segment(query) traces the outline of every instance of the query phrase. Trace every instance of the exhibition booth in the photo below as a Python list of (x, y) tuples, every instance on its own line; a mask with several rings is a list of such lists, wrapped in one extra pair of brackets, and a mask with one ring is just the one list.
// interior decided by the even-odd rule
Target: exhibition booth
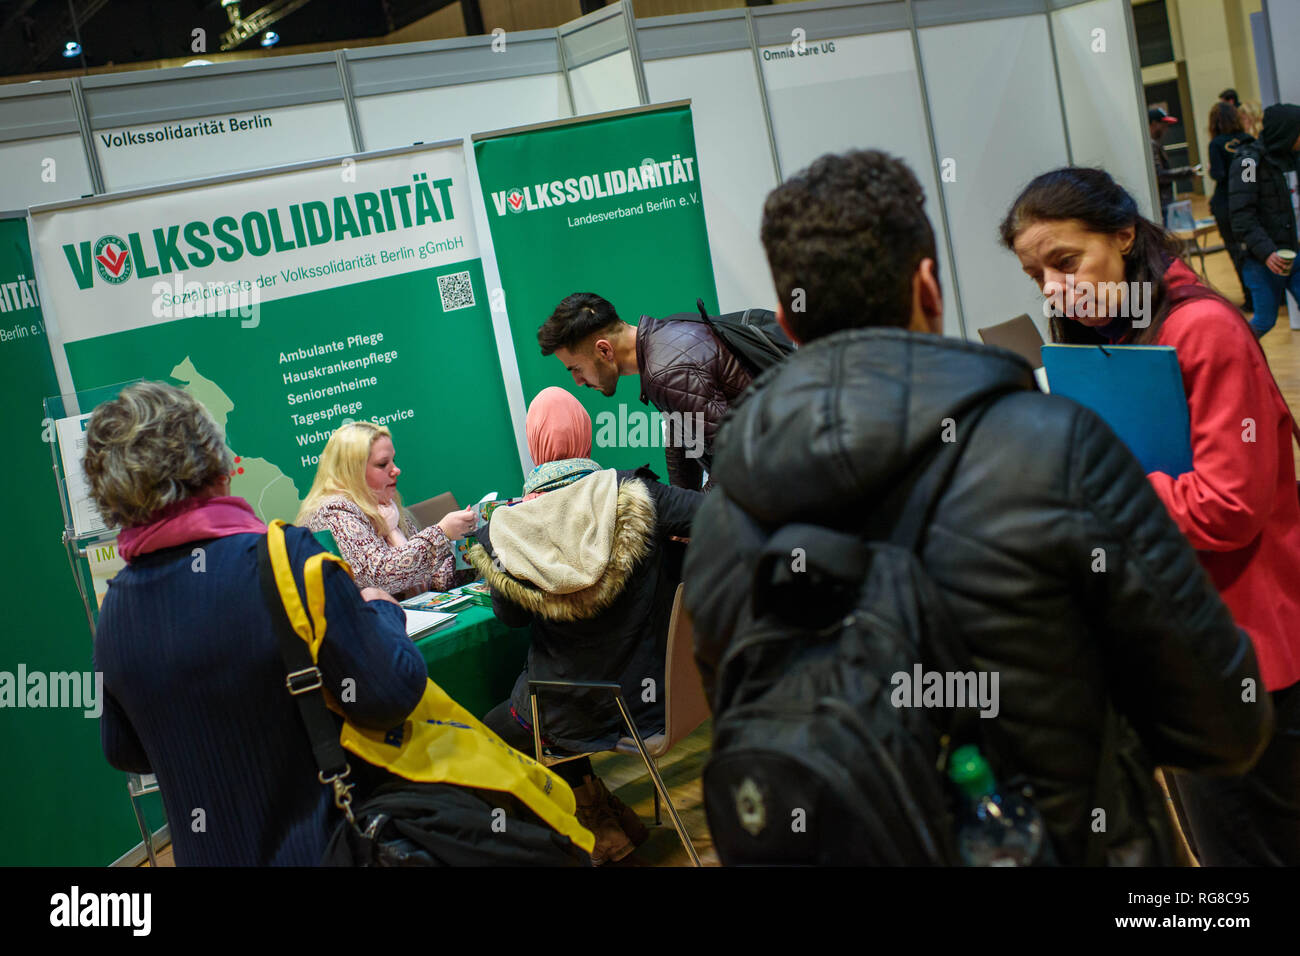
[[(111, 534), (89, 505), (77, 462), (79, 430), (103, 390), (144, 378), (171, 381), (200, 399), (223, 427), (239, 466), (230, 486), (266, 520), (295, 518), (330, 432), (348, 418), (380, 421), (392, 428), (410, 503), (449, 491), (462, 503), (516, 495), (530, 462), (523, 426), (527, 402), (546, 386), (575, 387), (560, 361), (539, 355), (535, 330), (567, 293), (591, 290), (612, 301), (625, 320), (693, 311), (698, 297), (713, 314), (774, 305), (775, 294), (758, 234), (766, 193), (824, 153), (878, 147), (906, 160), (922, 183), (938, 241), (947, 335), (978, 341), (978, 331), (1022, 313), (1042, 317), (1040, 294), (997, 240), (995, 227), (1020, 188), (1038, 172), (1068, 164), (1105, 166), (1150, 215), (1157, 204), (1127, 0), (831, 0), (637, 20), (626, 0), (555, 29), (0, 86), (0, 210), (0, 284), (7, 286), (0, 365), (11, 412), (3, 426), (20, 459), (7, 478), (9, 499), (33, 503), (12, 518), (14, 567), (4, 584), (12, 619), (4, 657), (53, 671), (90, 670), (86, 624), (117, 564)], [(6, 862), (102, 864), (124, 856), (139, 839), (120, 775), (104, 765), (93, 721), (68, 708), (19, 713), (16, 760), (29, 779), (9, 811), (32, 822), (8, 849)], [(580, 388), (599, 439), (592, 455), (607, 467), (664, 469), (663, 439), (633, 380), (610, 398)], [(484, 705), (504, 696), (496, 686), (466, 690)], [(454, 654), (424, 649), (430, 667)]]

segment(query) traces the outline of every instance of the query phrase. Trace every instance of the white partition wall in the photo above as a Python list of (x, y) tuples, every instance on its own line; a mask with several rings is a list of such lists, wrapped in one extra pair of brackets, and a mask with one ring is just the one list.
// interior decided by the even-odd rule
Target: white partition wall
[(637, 33), (651, 103), (658, 103), (690, 98), (699, 166), (706, 185), (704, 196), (705, 214), (720, 310), (725, 313), (751, 307), (775, 309), (776, 294), (759, 237), (763, 202), (778, 180), (755, 56), (750, 44), (749, 22), (743, 10), (638, 20)]
[[(997, 227), (1023, 186), (1037, 174), (1069, 163), (1059, 96), (1053, 76), (1052, 51), (1046, 13), (1001, 17), (977, 22), (924, 26), (926, 14), (942, 15), (923, 2), (915, 4), (920, 47), (933, 126), (936, 154), (939, 158), (949, 230), (968, 335), (1027, 311), (1047, 334), (1040, 293), (1022, 271), (1017, 259), (998, 242)], [(1042, 5), (1011, 0), (999, 6), (1010, 11)]]
[(784, 176), (788, 177), (825, 153), (859, 149), (880, 149), (902, 159), (911, 167), (926, 193), (926, 213), (935, 229), (941, 282), (945, 299), (945, 333), (962, 336), (962, 301), (957, 294), (924, 110), (921, 84), (904, 2), (885, 2), (853, 5), (798, 4), (756, 12), (753, 16), (777, 151)]
[(356, 149), (336, 54), (312, 55), (87, 77), (81, 81), (92, 142), (106, 190), (113, 191), (194, 179), (353, 153)]
[(1272, 56), (1271, 57), (1276, 87), (1277, 103), (1300, 103), (1300, 58), (1297, 54), (1297, 44), (1300, 40), (1300, 0), (1262, 0), (1263, 10), (1267, 24)]
[(1156, 206), (1155, 187), (1147, 140), (1147, 123), (1140, 106), (1140, 76), (1136, 71), (1130, 45), (1128, 0), (1092, 0), (1053, 10), (1050, 15), (1072, 162), (1077, 165), (1103, 167), (1135, 197), (1144, 215), (1151, 217)]
[(558, 33), (571, 90), (574, 115), (591, 114), (645, 104), (640, 58), (636, 56), (629, 2), (603, 8), (560, 27)]
[(474, 132), (554, 120), (572, 115), (554, 32), (541, 30), (510, 35), (495, 43), (492, 36), (376, 47), (346, 52), (346, 66), (362, 147), (367, 150), (466, 137)]
[(0, 171), (0, 209), (18, 209), (34, 203), (78, 198), (93, 192), (93, 182), (78, 120), (75, 89), (70, 80), (53, 80), (0, 87)]

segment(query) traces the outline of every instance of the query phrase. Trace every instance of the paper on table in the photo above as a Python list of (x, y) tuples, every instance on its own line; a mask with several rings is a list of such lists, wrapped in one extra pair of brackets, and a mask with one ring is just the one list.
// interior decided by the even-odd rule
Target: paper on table
[(434, 612), (405, 609), (406, 621), (406, 630), (408, 637), (414, 637), (423, 632), (431, 630), (455, 620), (456, 615), (451, 613)]

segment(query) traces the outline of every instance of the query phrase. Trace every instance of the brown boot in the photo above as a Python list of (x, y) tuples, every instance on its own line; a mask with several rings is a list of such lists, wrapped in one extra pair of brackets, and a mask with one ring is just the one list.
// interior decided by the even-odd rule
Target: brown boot
[(596, 841), (591, 853), (593, 865), (598, 866), (609, 861), (618, 861), (630, 854), (636, 848), (621, 827), (606, 798), (608, 792), (601, 781), (593, 776), (586, 775), (582, 786), (572, 788), (576, 799), (576, 815), (579, 823), (594, 834)]
[(640, 847), (648, 838), (649, 832), (637, 813), (625, 804), (611, 791), (605, 789), (608, 805), (618, 822), (621, 828), (636, 847)]

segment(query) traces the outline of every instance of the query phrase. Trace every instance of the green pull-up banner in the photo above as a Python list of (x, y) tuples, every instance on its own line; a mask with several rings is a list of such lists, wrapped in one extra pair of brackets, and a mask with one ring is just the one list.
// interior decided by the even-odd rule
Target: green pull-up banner
[(451, 490), (461, 502), (519, 487), (521, 475), (489, 313), (461, 142), (391, 151), (149, 192), (32, 209), (32, 227), (62, 391), (79, 391), (140, 378), (169, 381), (196, 396), (223, 427), (237, 462), (230, 493), (247, 499), (260, 518), (294, 520), (331, 432), (348, 420), (374, 421), (391, 428), (402, 476), (399, 489), (408, 504)]
[(652, 407), (641, 405), (639, 378), (623, 378), (615, 395), (607, 399), (596, 390), (578, 387), (556, 356), (542, 357), (536, 331), (567, 294), (591, 291), (612, 302), (621, 319), (635, 326), (642, 314), (657, 317), (696, 310), (697, 297), (715, 314), (717, 302), (690, 108), (685, 102), (610, 113), (473, 137), (485, 209), (500, 272), (525, 401), (553, 384), (577, 393), (593, 420), (595, 439), (592, 456), (605, 467), (632, 468), (648, 462), (666, 479), (660, 420)]
[(0, 748), (8, 766), (9, 784), (0, 790), (0, 818), (7, 821), (0, 847), (0, 865), (102, 866), (113, 861), (140, 840), (128, 800), (125, 775), (107, 766), (100, 749), (98, 711), (102, 706), (91, 675), (92, 644), (86, 615), (61, 538), (63, 515), (52, 467), (53, 423), (44, 420), (43, 400), (58, 393), (24, 217), (0, 219), (0, 372), (6, 413), (3, 424), (7, 466), (0, 477), (0, 500), (6, 501), (5, 546), (0, 552), (0, 598), (5, 610), (0, 632)]

